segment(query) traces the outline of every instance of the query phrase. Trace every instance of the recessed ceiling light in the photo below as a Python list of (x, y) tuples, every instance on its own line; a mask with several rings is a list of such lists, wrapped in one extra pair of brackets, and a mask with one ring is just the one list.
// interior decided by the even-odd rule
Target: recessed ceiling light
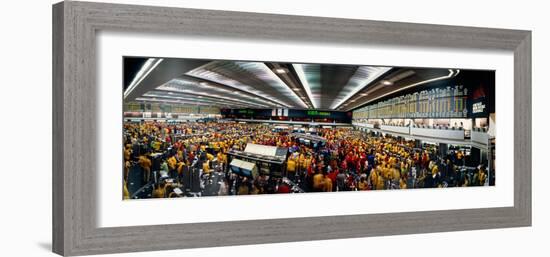
[(362, 93), (359, 95), (363, 96), (367, 96), (369, 94), (367, 93)]
[(209, 84), (210, 83), (206, 82), (203, 81), (199, 83), (200, 85), (205, 86), (209, 86)]
[(296, 91), (300, 91), (300, 88), (292, 88), (292, 90)]
[(382, 83), (384, 85), (393, 85), (393, 82), (387, 80), (383, 80)]
[(286, 73), (289, 71), (285, 68), (275, 68), (274, 71), (275, 73), (282, 74)]

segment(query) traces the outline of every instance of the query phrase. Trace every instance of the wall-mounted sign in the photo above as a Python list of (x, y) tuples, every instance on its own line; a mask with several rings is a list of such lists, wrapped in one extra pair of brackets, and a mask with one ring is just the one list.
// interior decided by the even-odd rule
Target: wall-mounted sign
[(472, 100), (471, 109), (469, 109), (472, 118), (486, 117), (487, 116), (490, 109), (487, 103), (487, 99), (484, 97), (480, 97)]
[(288, 112), (289, 114), (289, 109), (278, 108), (276, 109), (272, 109), (271, 114), (271, 116), (283, 116), (287, 117), (289, 116)]
[(473, 114), (480, 113), (484, 113), (486, 108), (485, 104), (482, 102), (475, 102), (477, 103), (473, 103), (472, 108), (472, 112)]

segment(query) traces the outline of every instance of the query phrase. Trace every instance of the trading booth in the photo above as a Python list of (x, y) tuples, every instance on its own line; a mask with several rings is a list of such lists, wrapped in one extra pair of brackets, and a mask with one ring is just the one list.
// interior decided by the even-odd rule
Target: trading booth
[[(251, 177), (253, 178), (259, 174), (267, 174), (272, 176), (283, 177), (285, 172), (286, 156), (289, 148), (254, 144), (248, 143), (244, 151), (232, 149), (228, 152), (229, 157), (231, 158), (230, 165), (231, 170), (236, 173), (243, 176)], [(257, 172), (253, 171), (257, 169)]]
[(259, 175), (258, 168), (258, 167), (255, 162), (250, 162), (234, 158), (231, 162), (230, 164), (230, 168), (232, 172), (242, 176), (255, 178)]
[(297, 140), (297, 143), (303, 144), (309, 146), (310, 146), (315, 149), (318, 149), (322, 147), (326, 144), (326, 138), (316, 135), (307, 134), (303, 133), (294, 133), (290, 134)]

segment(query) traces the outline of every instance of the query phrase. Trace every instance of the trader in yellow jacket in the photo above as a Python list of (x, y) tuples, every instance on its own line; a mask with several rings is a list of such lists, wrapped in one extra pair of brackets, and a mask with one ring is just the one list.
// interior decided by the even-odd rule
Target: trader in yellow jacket
[(129, 189), (128, 191), (126, 180), (124, 180), (123, 185), (123, 199), (125, 200), (130, 199)]
[(219, 163), (224, 163), (225, 165), (226, 161), (226, 157), (221, 151), (217, 153), (217, 158)]
[(214, 155), (210, 154), (211, 153), (206, 153), (207, 160), (212, 161), (214, 159)]
[(153, 198), (165, 198), (166, 196), (166, 185), (163, 181), (161, 184), (159, 184), (153, 192)]
[(293, 158), (289, 158), (287, 162), (287, 172), (289, 173), (289, 177), (292, 176), (294, 176), (296, 169), (296, 162)]
[(323, 180), (324, 186), (324, 192), (332, 192), (333, 186), (332, 180), (327, 176), (324, 176), (324, 182)]
[(370, 173), (369, 177), (371, 184), (372, 185), (374, 190), (380, 189), (377, 187), (378, 179), (378, 172), (376, 168), (373, 168)]
[(211, 173), (210, 172), (209, 160), (207, 160), (203, 162), (203, 172), (207, 174)]
[(313, 187), (315, 192), (320, 192), (325, 191), (325, 181), (324, 176), (320, 170), (318, 170), (316, 174), (313, 177)]
[(140, 166), (144, 171), (144, 181), (147, 182), (148, 182), (150, 178), (152, 162), (146, 156), (142, 155), (139, 158), (138, 163)]
[(176, 168), (177, 161), (175, 157), (176, 156), (171, 156), (173, 157), (168, 158), (167, 163), (170, 171), (175, 170)]
[(299, 156), (297, 164), (298, 169), (302, 170), (301, 171), (305, 169), (301, 166), (304, 166), (305, 158), (304, 154), (302, 152)]

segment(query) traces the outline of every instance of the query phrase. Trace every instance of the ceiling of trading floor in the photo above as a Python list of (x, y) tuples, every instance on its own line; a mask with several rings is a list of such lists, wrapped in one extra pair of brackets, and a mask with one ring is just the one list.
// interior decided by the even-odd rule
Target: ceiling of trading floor
[(125, 57), (124, 62), (124, 101), (157, 102), (175, 104), (187, 104), (213, 106), (224, 108), (283, 108), (337, 110), (345, 111), (352, 110), (365, 104), (409, 88), (422, 85), (430, 82), (452, 78), (458, 74), (459, 70), (437, 69), (399, 68), (372, 66), (320, 64), (297, 64), (287, 63), (203, 60), (164, 58), (143, 58)]

